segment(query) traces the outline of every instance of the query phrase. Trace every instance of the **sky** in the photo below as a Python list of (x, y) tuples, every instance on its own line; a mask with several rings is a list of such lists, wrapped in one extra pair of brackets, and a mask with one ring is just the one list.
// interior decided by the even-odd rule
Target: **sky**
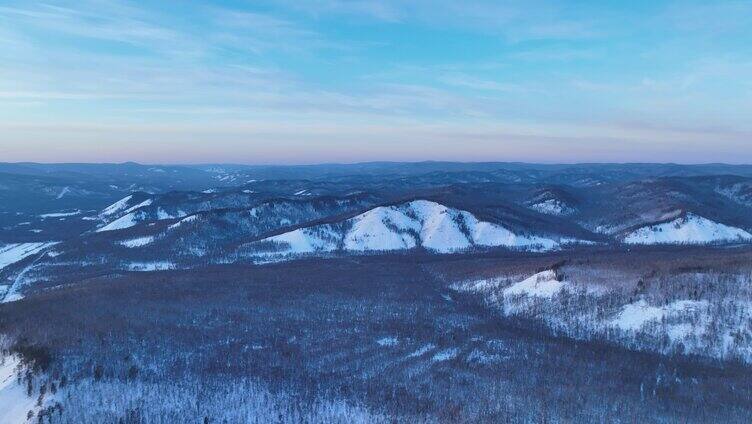
[(752, 163), (752, 1), (647, 1), (323, 0), (129, 1), (119, 0), (33, 1), (0, 0), (0, 161), (297, 164), (388, 160), (519, 161), (549, 163), (600, 162)]

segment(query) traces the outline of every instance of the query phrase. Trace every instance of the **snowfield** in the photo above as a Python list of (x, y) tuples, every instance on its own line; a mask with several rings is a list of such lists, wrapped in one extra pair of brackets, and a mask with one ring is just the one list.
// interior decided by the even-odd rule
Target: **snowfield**
[[(668, 317), (672, 317), (685, 311), (694, 312), (707, 310), (708, 304), (706, 301), (696, 301), (684, 300), (676, 301), (666, 305), (660, 306), (651, 306), (644, 299), (624, 306), (621, 312), (609, 322), (609, 325), (628, 331), (638, 331), (646, 325), (651, 322), (657, 323)], [(675, 331), (674, 336), (678, 335)]]
[(11, 264), (18, 262), (27, 257), (38, 253), (46, 248), (56, 244), (56, 242), (33, 242), (29, 243), (18, 243), (5, 245), (0, 247), (0, 270)]
[(286, 254), (306, 254), (341, 250), (355, 252), (404, 250), (419, 247), (438, 253), (450, 253), (476, 247), (506, 247), (533, 250), (549, 250), (558, 248), (559, 244), (551, 239), (529, 235), (518, 235), (500, 225), (479, 220), (469, 212), (450, 208), (434, 202), (423, 200), (418, 200), (398, 205), (377, 207), (341, 223), (321, 225), (299, 229), (264, 239), (260, 242), (274, 245), (278, 249), (273, 253)]
[(112, 204), (103, 210), (100, 215), (105, 216), (109, 216), (117, 213), (126, 208), (129, 202), (134, 196), (130, 195)]
[(153, 201), (152, 199), (148, 199), (140, 203), (130, 207), (128, 207), (128, 202), (132, 199), (131, 195), (113, 204), (106, 208), (99, 216), (104, 218), (104, 217), (121, 214), (122, 212), (123, 215), (96, 230), (96, 232), (101, 232), (112, 231), (129, 228), (135, 226), (144, 219), (144, 211), (138, 211), (138, 209), (151, 205)]
[(565, 284), (557, 279), (556, 271), (548, 270), (536, 274), (520, 282), (514, 284), (503, 290), (504, 296), (516, 296), (520, 295), (546, 298), (550, 298), (558, 293), (563, 289)]
[(112, 231), (129, 228), (135, 226), (139, 222), (135, 213), (129, 213), (96, 230), (96, 232), (101, 232)]
[(702, 244), (741, 241), (752, 241), (752, 234), (742, 229), (718, 223), (694, 214), (689, 213), (684, 216), (665, 223), (642, 227), (625, 235), (624, 242), (628, 244)]

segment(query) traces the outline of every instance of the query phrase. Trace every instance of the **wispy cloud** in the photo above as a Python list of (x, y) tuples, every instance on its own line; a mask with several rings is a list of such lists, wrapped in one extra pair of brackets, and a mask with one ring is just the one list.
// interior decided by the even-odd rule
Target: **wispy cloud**
[[(681, 147), (681, 139), (696, 149), (716, 136), (715, 148), (730, 151), (750, 135), (752, 107), (752, 55), (744, 42), (751, 36), (746, 24), (748, 1), (708, 6), (697, 3), (652, 3), (628, 8), (600, 4), (573, 6), (548, 0), (516, 1), (467, 0), (385, 0), (380, 2), (333, 0), (241, 2), (187, 2), (169, 12), (162, 4), (121, 0), (55, 0), (32, 2), (8, 0), (0, 9), (0, 145), (30, 139), (41, 145), (54, 139), (85, 150), (104, 138), (122, 146), (135, 138), (155, 144), (163, 138), (202, 150), (191, 143), (210, 142), (226, 151), (263, 146), (263, 140), (274, 140), (279, 152), (266, 151), (268, 159), (298, 149), (311, 157), (357, 150), (379, 158), (378, 145), (408, 155), (429, 154), (451, 156), (452, 143), (477, 146), (477, 152), (515, 153), (518, 160), (531, 152), (529, 145), (563, 155), (607, 151), (631, 154), (628, 146), (656, 150)], [(703, 15), (720, 19), (729, 26), (704, 25)]]
[(581, 39), (595, 36), (599, 31), (596, 27), (596, 21), (572, 15), (562, 3), (538, 0), (529, 1), (459, 0), (387, 0), (375, 2), (340, 0), (319, 0), (299, 2), (291, 2), (287, 0), (278, 0), (278, 2), (318, 17), (324, 17), (332, 15), (353, 15), (393, 23), (409, 24), (413, 23), (444, 28), (454, 28), (501, 35), (511, 41), (517, 42), (529, 40), (554, 39)]
[(716, 34), (724, 34), (742, 32), (747, 34), (752, 22), (752, 2), (745, 0), (737, 1), (719, 1), (709, 2), (705, 1), (681, 2), (675, 2), (667, 7), (662, 17), (663, 21), (677, 29), (689, 32), (698, 32)]
[(151, 23), (136, 9), (128, 7), (118, 2), (97, 0), (81, 2), (70, 7), (47, 4), (32, 4), (15, 7), (0, 7), (0, 17), (12, 26), (43, 30), (61, 34), (138, 45), (142, 47), (152, 47), (178, 43), (186, 41), (182, 35), (159, 24)]

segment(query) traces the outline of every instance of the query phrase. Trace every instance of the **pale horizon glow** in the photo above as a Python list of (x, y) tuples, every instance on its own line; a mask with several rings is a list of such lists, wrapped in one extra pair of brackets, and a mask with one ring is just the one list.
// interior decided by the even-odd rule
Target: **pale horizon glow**
[(224, 0), (181, 3), (118, 0), (48, 1), (0, 1), (0, 162), (91, 162), (287, 164), (346, 163), (377, 161), (485, 161), (553, 163), (613, 162), (752, 163), (752, 1), (666, 1), (604, 2), (409, 0), (361, 1), (339, 0)]

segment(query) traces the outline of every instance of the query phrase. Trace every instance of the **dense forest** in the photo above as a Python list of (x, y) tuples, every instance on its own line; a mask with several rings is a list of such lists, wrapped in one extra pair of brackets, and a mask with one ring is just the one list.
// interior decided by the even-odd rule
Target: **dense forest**
[[(513, 254), (467, 256), (393, 255), (321, 260), (312, 259), (260, 266), (219, 266), (190, 271), (138, 272), (92, 279), (2, 305), (0, 332), (5, 333), (5, 355), (22, 355), (30, 364), (21, 375), (29, 395), (40, 400), (33, 419), (45, 423), (166, 423), (186, 419), (190, 422), (643, 422), (748, 422), (752, 414), (752, 373), (743, 363), (674, 352), (641, 352), (613, 337), (571, 337), (546, 325), (550, 311), (519, 315), (501, 314), (482, 296), (453, 289), (459, 283), (487, 277), (511, 279), (554, 267), (574, 279), (578, 265), (613, 264), (614, 273), (629, 267), (634, 274), (685, 275), (690, 256), (698, 273), (706, 266), (747, 273), (749, 254), (746, 250), (724, 255), (699, 248), (692, 253), (664, 252), (577, 254), (554, 253), (513, 258)], [(665, 287), (651, 283), (644, 290), (658, 295)]]

